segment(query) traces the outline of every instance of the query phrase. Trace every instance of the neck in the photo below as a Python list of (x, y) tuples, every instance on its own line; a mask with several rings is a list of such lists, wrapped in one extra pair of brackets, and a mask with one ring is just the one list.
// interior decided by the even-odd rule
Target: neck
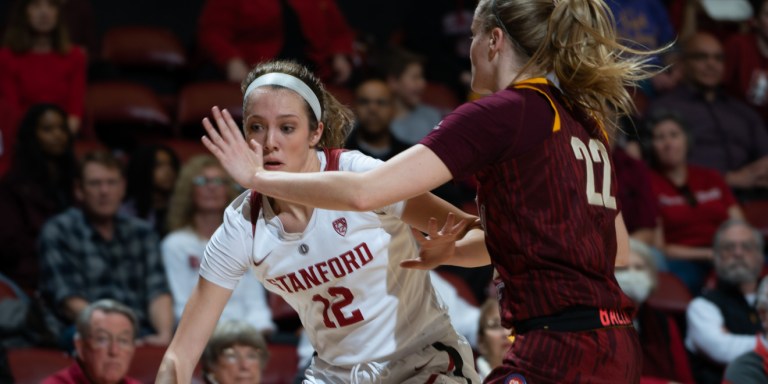
[(358, 140), (359, 140), (369, 146), (377, 148), (386, 148), (390, 146), (391, 142), (391, 138), (388, 128), (376, 133), (374, 133), (367, 131), (359, 130)]
[(405, 103), (399, 98), (394, 98), (395, 117), (401, 117), (408, 114), (409, 113), (415, 108)]
[(41, 53), (50, 52), (52, 49), (52, 43), (51, 38), (47, 35), (39, 35), (33, 38), (32, 51)]
[(755, 293), (757, 289), (757, 283), (755, 280), (754, 282), (744, 283), (740, 284), (739, 287), (741, 292), (746, 295), (749, 294)]
[(163, 209), (167, 207), (170, 193), (166, 191), (156, 189), (153, 195), (153, 202), (152, 209), (157, 210)]
[(103, 238), (108, 241), (112, 239), (114, 235), (114, 230), (115, 225), (114, 216), (110, 217), (97, 216), (93, 215), (88, 215), (88, 219), (91, 224), (94, 228)]
[(206, 239), (210, 239), (213, 234), (222, 222), (222, 211), (204, 211), (195, 213), (192, 224), (195, 232), (200, 238)]
[(687, 169), (685, 165), (680, 165), (675, 167), (664, 169), (664, 175), (676, 186), (681, 186), (685, 184), (687, 180)]

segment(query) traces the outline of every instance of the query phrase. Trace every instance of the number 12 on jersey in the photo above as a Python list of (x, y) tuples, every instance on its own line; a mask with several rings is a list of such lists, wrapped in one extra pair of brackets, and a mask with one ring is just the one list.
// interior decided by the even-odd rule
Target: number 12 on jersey
[[(611, 196), (611, 168), (610, 157), (606, 148), (603, 143), (595, 139), (590, 139), (588, 146), (577, 137), (571, 137), (571, 143), (575, 156), (579, 160), (584, 160), (586, 167), (586, 195), (589, 204), (593, 205), (602, 206), (611, 209), (617, 209), (615, 197)], [(603, 163), (602, 193), (597, 192), (595, 181), (594, 163)]]
[[(352, 303), (354, 296), (350, 289), (344, 287), (337, 286), (328, 288), (327, 292), (332, 297), (330, 300), (319, 294), (313, 295), (312, 300), (323, 304), (323, 320), (326, 327), (331, 328), (343, 327), (365, 320), (359, 309), (354, 309), (349, 316), (343, 313), (341, 309), (346, 306)], [(331, 314), (338, 324), (338, 325), (331, 320)]]

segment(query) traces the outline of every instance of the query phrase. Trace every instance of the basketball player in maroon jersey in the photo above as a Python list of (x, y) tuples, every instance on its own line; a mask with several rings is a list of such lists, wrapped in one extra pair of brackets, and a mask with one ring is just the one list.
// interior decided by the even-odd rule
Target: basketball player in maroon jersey
[[(243, 141), (229, 115), (218, 114), (215, 119), (221, 133), (208, 126), (204, 143), (239, 183), (268, 195), (323, 208), (368, 210), (423, 193), (451, 179), (474, 175), (478, 181), (478, 207), (486, 233), (486, 244), (491, 260), (480, 251), (477, 257), (458, 258), (440, 239), (451, 232), (449, 224), (440, 229), (433, 219), (424, 247), (432, 247), (422, 258), (403, 262), (403, 266), (426, 269), (442, 263), (469, 267), (493, 263), (500, 277), (497, 281), (503, 326), (514, 329), (515, 339), (503, 362), (485, 381), (489, 383), (638, 383), (642, 354), (631, 321), (632, 303), (621, 291), (614, 277), (614, 265), (624, 265), (628, 256), (628, 235), (617, 203), (615, 178), (610, 161), (608, 138), (614, 130), (614, 117), (631, 112), (633, 106), (624, 85), (651, 75), (645, 64), (651, 52), (637, 52), (616, 42), (613, 17), (603, 0), (481, 0), (475, 10), (471, 51), (473, 89), (488, 96), (457, 108), (418, 144), (368, 173), (296, 174), (264, 171), (260, 145)], [(434, 247), (443, 247), (447, 251), (436, 259)]]

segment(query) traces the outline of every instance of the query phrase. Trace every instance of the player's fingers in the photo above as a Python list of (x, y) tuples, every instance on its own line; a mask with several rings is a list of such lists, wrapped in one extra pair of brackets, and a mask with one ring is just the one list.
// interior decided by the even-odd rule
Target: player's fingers
[(449, 212), (447, 216), (446, 220), (441, 230), (441, 234), (446, 235), (452, 234), (451, 230), (454, 225), (455, 219), (455, 215), (451, 212)]
[(427, 240), (423, 233), (419, 230), (415, 228), (411, 228), (411, 231), (415, 239), (421, 244), (422, 244), (427, 241)]
[(430, 266), (425, 265), (421, 259), (408, 259), (400, 262), (400, 266), (404, 268), (412, 269), (425, 270), (432, 269), (428, 267)]
[(232, 116), (228, 109), (224, 109), (222, 112), (223, 117), (226, 123), (227, 131), (231, 139), (240, 141), (244, 137), (240, 133), (239, 127)]
[(224, 141), (228, 143), (233, 143), (233, 138), (231, 132), (224, 115), (217, 105), (212, 108), (212, 113), (220, 134)]
[(427, 232), (431, 238), (435, 238), (441, 234), (438, 231), (438, 223), (436, 218), (432, 217), (428, 220), (427, 228)]
[(208, 137), (211, 142), (218, 147), (219, 147), (223, 144), (223, 140), (220, 135), (218, 131), (213, 126), (213, 125), (208, 117), (203, 119), (202, 123)]
[(224, 154), (221, 150), (216, 144), (212, 142), (208, 136), (202, 136), (201, 140), (204, 146), (221, 162), (223, 158)]
[(469, 220), (463, 219), (460, 221), (451, 228), (452, 234), (455, 234), (462, 233), (469, 224)]

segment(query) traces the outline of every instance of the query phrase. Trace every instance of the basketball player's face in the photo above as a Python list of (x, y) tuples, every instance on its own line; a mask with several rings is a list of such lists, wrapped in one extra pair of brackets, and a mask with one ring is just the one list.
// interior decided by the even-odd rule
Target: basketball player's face
[(687, 151), (687, 140), (683, 130), (678, 123), (673, 120), (664, 120), (657, 124), (652, 130), (652, 142), (653, 150), (659, 162), (663, 167), (670, 168), (684, 165), (686, 161)]
[(110, 168), (98, 163), (91, 162), (86, 165), (83, 171), (82, 180), (77, 189), (77, 196), (82, 201), (84, 208), (88, 214), (100, 218), (110, 218), (116, 214), (120, 206), (125, 193), (125, 181), (118, 169)]
[(471, 69), (472, 73), (471, 86), (472, 90), (480, 94), (488, 94), (493, 92), (493, 81), (491, 64), (489, 59), (490, 41), (490, 37), (488, 33), (482, 32), (480, 24), (476, 16), (472, 23), (471, 29), (472, 33), (472, 41), (470, 47), (470, 58), (472, 65)]
[(262, 145), (264, 153), (264, 168), (268, 170), (292, 172), (304, 172), (317, 171), (317, 158), (314, 148), (320, 140), (323, 128), (321, 123), (317, 129), (310, 131), (309, 126), (309, 113), (307, 105), (303, 98), (293, 91), (286, 89), (275, 89), (267, 87), (259, 87), (249, 95), (249, 101), (245, 119), (244, 130), (247, 140), (253, 139)]

